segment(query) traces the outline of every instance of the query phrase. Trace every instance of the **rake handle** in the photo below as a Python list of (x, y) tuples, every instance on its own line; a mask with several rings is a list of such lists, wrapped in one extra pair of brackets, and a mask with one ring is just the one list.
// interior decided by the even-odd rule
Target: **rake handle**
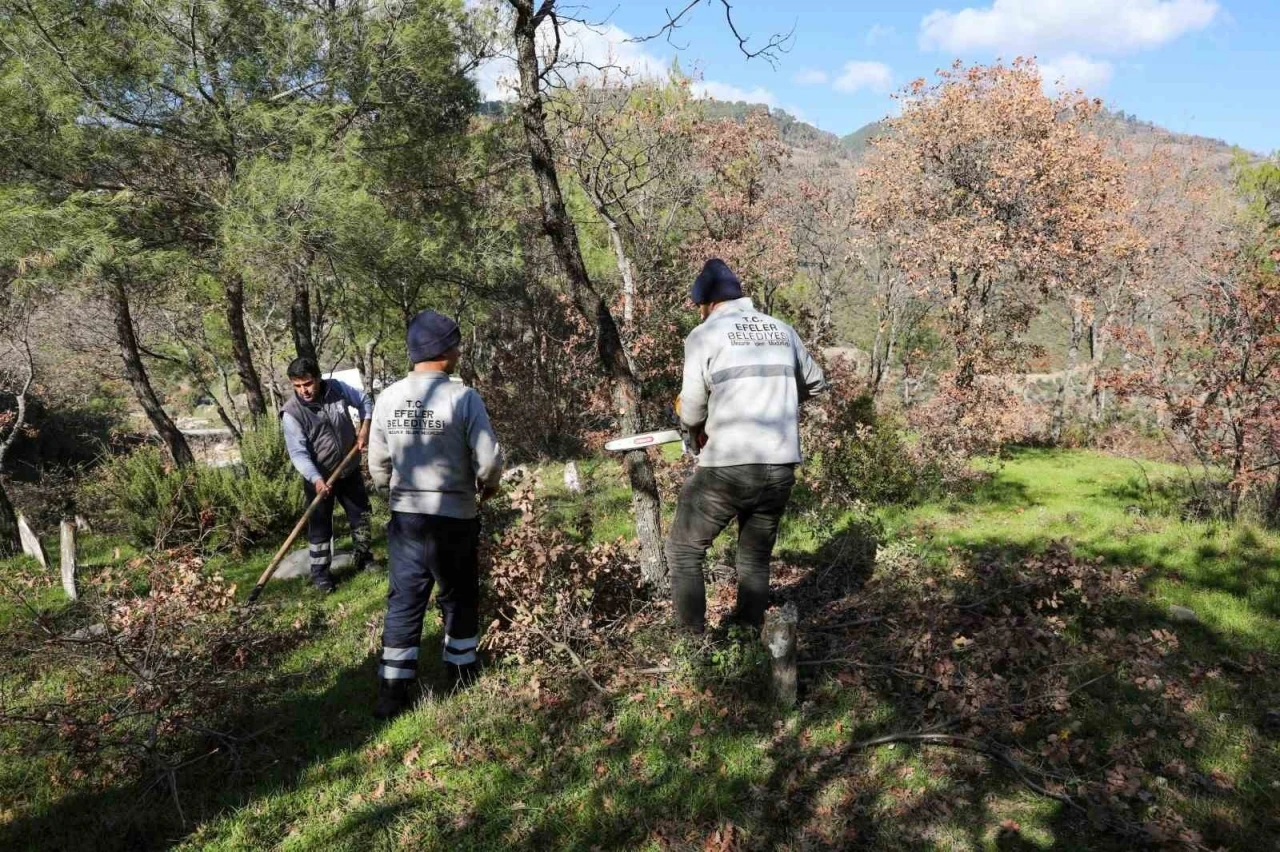
[[(318, 492), (255, 585), (248, 597), (248, 603), (252, 604), (257, 600), (266, 585), (318, 506), (327, 496)], [(332, 486), (342, 474), (351, 460), (359, 455), (358, 443), (349, 451), (326, 481), (326, 485)]]

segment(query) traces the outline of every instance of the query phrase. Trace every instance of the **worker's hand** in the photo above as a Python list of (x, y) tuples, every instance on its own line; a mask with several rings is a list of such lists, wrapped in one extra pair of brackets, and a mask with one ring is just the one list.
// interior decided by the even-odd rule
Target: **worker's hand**
[(367, 448), (371, 421), (365, 419), (361, 424), (356, 439), (356, 448), (362, 452)]
[(689, 427), (689, 436), (693, 444), (693, 448), (695, 454), (706, 446), (708, 439), (707, 433), (705, 431), (705, 424)]
[(479, 496), (480, 503), (482, 504), (498, 494), (500, 490), (500, 486), (491, 486), (482, 481), (477, 483), (477, 489)]
[(318, 496), (326, 497), (330, 495), (332, 490), (323, 477), (317, 477), (313, 483), (315, 489)]

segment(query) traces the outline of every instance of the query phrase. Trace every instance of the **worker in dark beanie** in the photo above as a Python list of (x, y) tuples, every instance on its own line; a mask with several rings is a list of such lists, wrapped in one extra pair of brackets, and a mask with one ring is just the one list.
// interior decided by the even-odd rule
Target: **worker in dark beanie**
[(706, 262), (691, 287), (691, 298), (695, 305), (711, 305), (743, 298), (743, 290), (738, 278), (723, 260), (715, 257)]
[(370, 474), (376, 486), (388, 490), (392, 517), (388, 527), (389, 587), (375, 716), (392, 719), (411, 705), (411, 689), (416, 680), (423, 620), (433, 586), (444, 623), (443, 659), (451, 683), (464, 686), (474, 680), (477, 670), (479, 580), (478, 575), (479, 524), (477, 502), (497, 492), (504, 458), (479, 393), (450, 378), (460, 359), (460, 333), (456, 322), (433, 311), (422, 311), (410, 321), (405, 339), (413, 368), (405, 378), (382, 391), (374, 410), (369, 455)]
[[(288, 365), (287, 372), (295, 393), (281, 410), (281, 423), (288, 453), (295, 468), (302, 475), (308, 503), (319, 494), (324, 498), (308, 519), (311, 581), (321, 592), (332, 593), (336, 587), (331, 570), (334, 502), (343, 506), (353, 538), (353, 561), (358, 570), (372, 566), (369, 529), (371, 507), (358, 460), (349, 463), (344, 474), (330, 485), (326, 481), (355, 445), (362, 449), (367, 445), (373, 402), (363, 391), (332, 378), (324, 379), (316, 362), (309, 358), (298, 358)], [(348, 413), (349, 407), (359, 411), (361, 425), (357, 432)]]
[(795, 467), (801, 460), (798, 420), (799, 403), (826, 389), (825, 377), (791, 326), (757, 310), (733, 271), (719, 258), (708, 260), (692, 284), (691, 297), (704, 321), (686, 338), (683, 381), (677, 409), (699, 459), (699, 467), (682, 489), (666, 548), (677, 618), (681, 625), (700, 634), (705, 628), (704, 556), (714, 539), (735, 517), (739, 523), (736, 556), (738, 598), (731, 622), (760, 627), (769, 599), (769, 565), (780, 521), (795, 481)]

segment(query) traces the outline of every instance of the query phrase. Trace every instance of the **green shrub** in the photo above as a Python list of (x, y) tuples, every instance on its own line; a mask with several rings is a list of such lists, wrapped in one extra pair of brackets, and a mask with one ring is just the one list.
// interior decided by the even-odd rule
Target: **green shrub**
[(302, 481), (290, 462), (282, 431), (276, 421), (270, 425), (245, 434), (241, 444), (243, 468), (234, 479), (231, 490), (242, 534), (256, 541), (266, 535), (291, 528), (305, 506)]
[(280, 427), (272, 424), (246, 434), (241, 445), (242, 463), (235, 467), (216, 468), (198, 465), (175, 469), (157, 446), (145, 446), (104, 463), (90, 487), (90, 498), (104, 505), (111, 518), (140, 546), (162, 550), (192, 544), (209, 551), (230, 548), (237, 551), (289, 529), (303, 509), (304, 499), (300, 481), (290, 465)]
[(820, 399), (805, 425), (805, 445), (810, 457), (804, 471), (807, 487), (821, 503), (846, 508), (858, 502), (876, 505), (914, 502), (933, 482), (928, 462), (909, 446), (899, 423), (876, 412), (873, 398), (856, 378), (833, 367), (831, 392)]

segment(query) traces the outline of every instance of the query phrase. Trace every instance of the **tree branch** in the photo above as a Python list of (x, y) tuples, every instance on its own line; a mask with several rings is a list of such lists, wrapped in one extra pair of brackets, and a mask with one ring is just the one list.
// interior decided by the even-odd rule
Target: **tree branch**
[(536, 625), (531, 623), (532, 629), (554, 649), (566, 654), (572, 661), (579, 671), (601, 695), (610, 695), (609, 690), (599, 684), (590, 673), (579, 655), (567, 645), (552, 638)]
[(21, 388), (16, 394), (16, 415), (9, 432), (0, 444), (0, 467), (2, 467), (4, 458), (24, 426), (26, 415), (26, 397), (33, 383), (34, 375), (34, 359), (26, 333), (24, 323), (24, 333), (21, 350), (25, 355), (25, 367), (26, 375)]
[[(742, 35), (733, 17), (732, 6), (729, 0), (718, 0), (723, 8), (726, 22), (732, 34), (737, 41), (739, 49), (748, 60), (759, 57), (765, 59), (773, 67), (777, 66), (779, 55), (789, 52), (794, 42), (795, 24), (785, 33), (773, 33), (763, 46), (754, 50), (749, 48), (751, 37)], [(678, 50), (684, 50), (688, 45), (681, 47), (672, 40), (673, 35), (684, 25), (687, 17), (703, 0), (691, 0), (688, 4), (674, 15), (668, 10), (664, 10), (668, 20), (657, 31), (649, 35), (636, 37), (626, 40), (630, 43), (642, 43), (665, 36), (666, 41)], [(715, 0), (705, 0), (709, 4)]]

